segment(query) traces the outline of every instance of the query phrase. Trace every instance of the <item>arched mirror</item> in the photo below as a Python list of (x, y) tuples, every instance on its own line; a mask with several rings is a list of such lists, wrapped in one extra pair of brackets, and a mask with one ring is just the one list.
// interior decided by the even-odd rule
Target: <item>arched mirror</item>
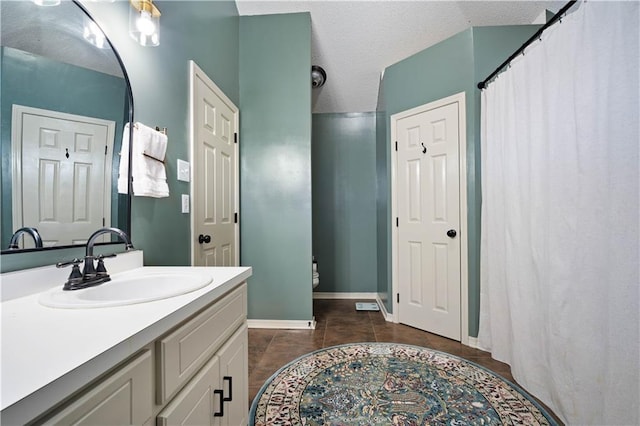
[[(0, 209), (2, 254), (39, 250), (49, 250), (84, 244), (92, 232), (103, 226), (115, 226), (130, 233), (130, 198), (128, 193), (118, 193), (118, 177), (122, 136), (125, 124), (133, 120), (133, 101), (128, 78), (119, 56), (83, 7), (74, 1), (62, 1), (59, 5), (43, 7), (26, 1), (0, 1), (1, 137), (2, 163)], [(25, 227), (36, 228), (42, 240), (42, 249), (26, 232), (18, 240), (18, 248), (9, 250), (11, 238), (17, 230)]]

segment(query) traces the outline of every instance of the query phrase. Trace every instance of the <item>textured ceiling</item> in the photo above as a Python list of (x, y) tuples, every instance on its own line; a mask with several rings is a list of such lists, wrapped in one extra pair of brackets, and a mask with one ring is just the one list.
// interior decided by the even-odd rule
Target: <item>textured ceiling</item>
[(86, 16), (82, 10), (70, 1), (64, 1), (57, 7), (38, 7), (31, 1), (0, 1), (0, 40), (2, 46), (10, 47), (58, 61), (121, 77), (123, 76), (121, 68), (111, 48), (100, 49), (86, 42), (83, 36), (84, 25)]
[(328, 75), (324, 87), (312, 90), (313, 112), (359, 112), (374, 111), (376, 107), (379, 79), (384, 68), (472, 26), (531, 24), (544, 15), (545, 8), (557, 12), (566, 1), (398, 1), (394, 0), (362, 1), (292, 0), (288, 1), (253, 0), (235, 0), (240, 15), (259, 15), (279, 13), (310, 12), (312, 23), (312, 64), (323, 66)]

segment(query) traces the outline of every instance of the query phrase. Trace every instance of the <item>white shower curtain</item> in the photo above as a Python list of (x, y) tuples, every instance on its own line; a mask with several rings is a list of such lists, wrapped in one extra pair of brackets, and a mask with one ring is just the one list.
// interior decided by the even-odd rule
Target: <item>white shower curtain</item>
[(639, 2), (587, 2), (549, 29), (482, 93), (482, 205), (480, 347), (490, 350), (494, 358), (510, 364), (515, 381), (542, 400), (568, 424), (613, 424), (636, 425), (640, 423), (639, 234), (639, 55)]

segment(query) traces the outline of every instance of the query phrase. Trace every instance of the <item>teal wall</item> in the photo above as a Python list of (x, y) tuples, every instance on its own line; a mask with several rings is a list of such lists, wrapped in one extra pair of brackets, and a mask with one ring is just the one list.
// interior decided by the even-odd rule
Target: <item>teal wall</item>
[(313, 253), (319, 264), (320, 284), (314, 291), (327, 292), (377, 292), (376, 173), (376, 153), (375, 112), (342, 114), (312, 114), (312, 176), (313, 220)]
[[(145, 252), (145, 263), (149, 265), (186, 265), (190, 264), (189, 215), (180, 213), (180, 194), (189, 193), (189, 184), (176, 180), (176, 159), (189, 159), (188, 118), (189, 59), (193, 59), (241, 109), (241, 263), (255, 267), (249, 286), (249, 314), (251, 318), (306, 320), (311, 318), (312, 193), (311, 184), (311, 97), (309, 79), (311, 22), (308, 14), (239, 17), (234, 1), (156, 1), (162, 12), (160, 47), (143, 48), (130, 39), (127, 32), (129, 7), (127, 2), (105, 3), (85, 1), (85, 5), (110, 37), (123, 59), (131, 80), (135, 105), (135, 120), (168, 128), (167, 173), (171, 196), (165, 199), (134, 198), (132, 204), (132, 236), (134, 244)], [(392, 114), (463, 91), (467, 101), (467, 131), (469, 262), (469, 329), (472, 336), (477, 334), (479, 295), (479, 223), (480, 219), (479, 138), (479, 91), (474, 86), (536, 30), (537, 26), (487, 27), (469, 29), (387, 68), (380, 88), (378, 109), (369, 129), (375, 129), (375, 160), (371, 159), (376, 181), (375, 206), (375, 233), (377, 289), (391, 312), (391, 243), (389, 118)], [(5, 271), (51, 263), (69, 257), (63, 252), (47, 252), (47, 256), (26, 253), (1, 257), (1, 269)], [(328, 117), (321, 125), (340, 127), (343, 117)], [(373, 118), (362, 114), (362, 123)], [(344, 192), (344, 198), (360, 196)], [(353, 243), (344, 238), (342, 246)]]
[[(385, 71), (382, 87), (384, 100), (378, 109), (383, 112), (387, 122), (393, 114), (464, 91), (466, 98), (467, 175), (468, 255), (469, 332), (470, 336), (477, 336), (479, 307), (480, 208), (481, 204), (480, 179), (480, 116), (479, 91), (476, 87), (477, 82), (485, 77), (537, 30), (538, 26), (507, 26), (503, 27), (481, 27), (468, 29), (389, 67)], [(387, 134), (385, 138), (378, 138), (378, 145), (385, 143), (384, 147), (379, 146), (378, 153), (384, 155), (384, 161), (378, 159), (378, 173), (390, 172), (390, 133), (388, 128), (379, 128)], [(390, 192), (380, 192), (379, 197), (383, 205), (379, 207), (379, 212), (387, 212), (387, 223), (391, 222)], [(387, 292), (391, 292), (391, 270), (389, 266), (386, 275), (378, 278), (386, 281)], [(388, 244), (386, 258), (390, 265), (391, 253), (389, 228), (386, 237)], [(389, 299), (385, 305), (389, 311), (393, 308)], [(382, 163), (386, 163), (386, 170), (382, 170)], [(378, 230), (384, 232), (379, 223)]]
[(311, 205), (311, 93), (310, 77), (311, 23), (309, 14), (294, 14), (240, 17), (240, 95), (241, 123), (240, 127), (241, 199), (241, 264), (253, 266), (253, 275), (248, 284), (248, 316), (253, 319), (312, 320), (311, 273), (312, 242)]
[[(377, 108), (384, 112), (385, 125), (378, 128), (385, 133), (384, 137), (378, 137), (378, 173), (385, 176), (388, 183), (387, 188), (380, 188), (378, 212), (383, 215), (384, 220), (379, 222), (380, 244), (386, 244), (386, 251), (379, 256), (379, 262), (385, 261), (387, 267), (382, 269), (386, 276), (379, 277), (380, 281), (386, 283), (386, 292), (390, 295), (392, 291), (391, 270), (391, 201), (390, 185), (391, 173), (390, 129), (389, 124), (390, 115), (461, 92), (467, 93), (467, 98), (473, 98), (474, 78), (472, 39), (472, 30), (468, 29), (389, 67), (385, 71), (381, 89), (385, 98)], [(473, 160), (473, 149), (468, 146), (473, 144), (473, 125), (467, 128), (467, 140), (468, 144), (467, 161)], [(467, 100), (467, 119), (473, 115), (473, 103)], [(384, 304), (388, 312), (392, 312), (392, 294)], [(480, 238), (470, 227), (469, 232), (470, 241)], [(467, 195), (469, 204), (476, 194), (470, 190)], [(475, 217), (469, 212), (469, 224), (475, 223)], [(476, 176), (469, 174), (468, 179), (474, 182)], [(475, 187), (470, 185), (471, 190)]]
[(376, 255), (377, 261), (377, 290), (380, 301), (384, 304), (388, 312), (391, 312), (391, 262), (391, 234), (390, 221), (391, 213), (390, 192), (391, 172), (388, 166), (387, 149), (388, 117), (387, 119), (384, 92), (384, 88), (381, 81), (379, 88), (376, 112), (376, 179), (377, 183), (376, 192), (376, 223), (377, 251)]
[[(145, 265), (190, 265), (189, 214), (181, 214), (181, 194), (189, 194), (189, 184), (176, 180), (176, 159), (189, 160), (188, 106), (189, 86), (189, 60), (194, 60), (216, 83), (234, 103), (239, 104), (239, 19), (235, 1), (155, 1), (162, 13), (161, 22), (160, 47), (141, 47), (128, 36), (129, 2), (93, 2), (81, 1), (114, 44), (122, 58), (131, 81), (135, 110), (135, 120), (151, 126), (167, 127), (169, 138), (166, 157), (166, 168), (171, 197), (160, 199), (134, 197), (132, 201), (132, 239), (135, 247), (144, 250)], [(45, 257), (28, 253), (2, 256), (2, 271), (20, 267), (31, 267), (66, 259), (62, 252), (51, 252)]]
[(85, 2), (99, 24), (104, 24), (105, 31), (114, 43), (122, 58), (130, 78), (133, 92), (135, 120), (151, 126), (167, 127), (168, 131), (168, 143), (165, 163), (170, 194), (168, 198), (157, 199), (144, 197), (132, 197), (132, 238), (135, 246), (144, 250), (145, 265), (190, 265), (190, 229), (189, 214), (181, 214), (181, 194), (189, 194), (189, 183), (176, 180), (176, 159), (189, 160), (188, 100), (189, 96), (189, 60), (194, 60), (237, 106), (239, 102), (239, 39), (238, 35), (239, 19), (234, 1), (157, 1), (156, 4), (162, 13), (161, 22), (160, 43), (158, 47), (142, 47), (129, 37), (127, 30), (129, 7), (128, 2), (104, 3)]
[[(7, 248), (13, 232), (17, 227), (12, 226), (12, 171), (11, 158), (12, 108), (13, 104), (114, 121), (116, 124), (114, 146), (113, 170), (118, 171), (120, 145), (125, 115), (125, 93), (126, 87), (124, 79), (84, 68), (60, 62), (12, 48), (2, 47), (0, 51), (1, 73), (2, 77), (0, 91), (1, 142), (0, 149), (2, 156), (2, 215), (0, 248)], [(112, 186), (112, 225), (118, 227), (118, 201), (126, 211), (126, 197), (117, 195), (117, 180), (114, 178)]]

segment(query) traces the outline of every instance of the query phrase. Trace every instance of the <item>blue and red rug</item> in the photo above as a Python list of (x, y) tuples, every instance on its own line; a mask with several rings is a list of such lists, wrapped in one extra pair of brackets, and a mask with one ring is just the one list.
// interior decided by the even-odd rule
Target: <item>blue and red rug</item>
[(265, 383), (253, 401), (250, 412), (250, 425), (260, 426), (273, 425), (474, 425), (554, 425), (558, 424), (525, 391), (482, 367), (452, 355), (421, 347), (391, 343), (358, 343), (325, 348), (306, 355), (284, 366)]

